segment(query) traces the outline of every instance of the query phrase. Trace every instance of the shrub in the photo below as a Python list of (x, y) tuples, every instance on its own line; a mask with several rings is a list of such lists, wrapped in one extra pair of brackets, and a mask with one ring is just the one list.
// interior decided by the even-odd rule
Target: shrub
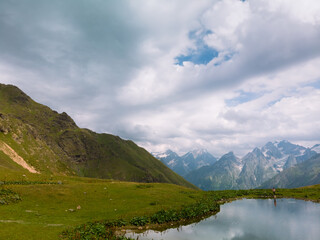
[(140, 217), (134, 217), (130, 220), (130, 224), (134, 225), (135, 226), (145, 226), (148, 222), (149, 224), (149, 220), (148, 217), (142, 216)]
[(0, 205), (6, 205), (8, 204), (17, 202), (21, 200), (20, 196), (16, 193), (9, 189), (0, 189)]
[(125, 223), (123, 220), (115, 220), (117, 221), (100, 222), (96, 222), (84, 224), (77, 227), (76, 228), (63, 231), (61, 235), (60, 234), (60, 239), (64, 239), (65, 240), (69, 239), (76, 240), (101, 240), (133, 240), (133, 239), (122, 236), (116, 236), (113, 231), (112, 227), (121, 225)]

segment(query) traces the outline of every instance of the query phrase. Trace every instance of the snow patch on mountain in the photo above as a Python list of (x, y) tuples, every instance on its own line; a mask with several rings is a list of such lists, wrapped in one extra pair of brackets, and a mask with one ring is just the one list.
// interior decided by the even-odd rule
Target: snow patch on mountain
[(161, 153), (157, 155), (156, 154), (157, 158), (164, 158), (168, 157), (168, 154), (164, 153)]
[(170, 161), (169, 160), (168, 165), (172, 167), (173, 166), (175, 165), (175, 160), (174, 159)]
[(196, 149), (190, 152), (196, 160), (197, 157), (198, 159), (198, 157), (208, 153), (207, 150), (203, 149)]

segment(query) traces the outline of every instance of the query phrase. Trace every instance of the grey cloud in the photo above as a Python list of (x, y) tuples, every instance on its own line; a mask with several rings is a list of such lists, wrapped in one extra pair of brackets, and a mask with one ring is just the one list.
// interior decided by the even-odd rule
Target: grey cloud
[[(245, 109), (241, 111), (235, 108), (219, 109), (222, 113), (218, 118), (226, 124), (216, 123), (201, 125), (202, 119), (196, 104), (203, 104), (199, 99), (214, 95), (221, 91), (232, 92), (238, 87), (245, 88), (245, 83), (252, 77), (270, 75), (301, 62), (320, 56), (320, 31), (318, 25), (301, 23), (282, 14), (264, 12), (253, 14), (252, 18), (244, 22), (234, 33), (242, 46), (232, 59), (219, 65), (183, 67), (178, 75), (173, 69), (174, 56), (166, 62), (171, 53), (183, 54), (183, 47), (193, 47), (188, 43), (182, 43), (189, 32), (205, 28), (197, 16), (216, 3), (209, 1), (193, 1), (167, 2), (160, 6), (171, 8), (168, 16), (164, 15), (165, 11), (151, 8), (155, 2), (133, 1), (69, 0), (39, 0), (27, 1), (5, 0), (0, 2), (0, 69), (5, 68), (11, 69), (10, 76), (6, 81), (17, 85), (38, 101), (60, 111), (67, 111), (83, 127), (89, 127), (98, 132), (109, 132), (141, 143), (160, 144), (170, 144), (182, 149), (190, 146), (196, 140), (203, 140), (209, 149), (211, 140), (221, 141), (210, 147), (214, 150), (237, 150), (241, 152), (250, 147), (252, 142), (260, 143), (282, 137), (276, 133), (277, 128), (291, 128), (295, 123), (287, 116), (265, 116), (261, 112), (251, 113)], [(157, 83), (165, 88), (167, 83), (176, 83), (174, 90), (151, 99), (147, 99), (140, 104), (131, 105), (134, 100), (129, 98), (122, 102), (117, 98), (122, 87), (127, 86), (144, 67), (154, 68)], [(175, 109), (183, 113), (170, 122), (164, 116), (158, 117), (159, 112), (165, 112), (169, 109)], [(150, 40), (157, 53), (146, 53), (140, 46), (146, 40)], [(176, 129), (162, 126), (158, 123), (176, 125)], [(316, 137), (309, 133), (306, 138), (314, 141)], [(142, 122), (142, 115), (149, 119), (148, 124)], [(148, 5), (148, 14), (142, 10), (144, 4)], [(301, 133), (296, 133), (298, 139), (304, 140)], [(150, 119), (157, 120), (158, 124), (154, 126)], [(269, 132), (265, 134), (259, 133), (259, 129)], [(157, 88), (148, 90), (157, 93)], [(194, 143), (196, 147), (203, 143)], [(192, 121), (199, 121), (198, 126)], [(196, 118), (188, 118), (194, 114)], [(184, 129), (179, 127), (185, 123)]]
[(223, 89), (227, 89), (241, 84), (251, 78), (257, 76), (272, 74), (288, 67), (320, 56), (320, 47), (318, 39), (320, 39), (320, 31), (317, 25), (307, 23), (303, 23), (285, 16), (278, 16), (277, 13), (261, 13), (262, 16), (254, 14), (253, 19), (243, 24), (245, 29), (238, 29), (234, 34), (238, 36), (240, 43), (244, 46), (233, 56), (232, 61), (225, 62), (221, 65), (209, 67), (196, 76), (189, 76), (194, 79), (188, 84), (184, 84), (168, 101), (178, 101), (182, 99), (186, 96), (190, 98), (200, 96), (204, 94), (211, 94), (216, 91)]
[[(115, 97), (117, 89), (127, 83), (135, 72), (144, 62), (143, 56), (139, 51), (139, 45), (144, 37), (143, 26), (136, 25), (134, 19), (136, 13), (131, 11), (129, 1), (65, 1), (61, 0), (55, 1), (12, 1), (8, 0), (0, 2), (0, 62), (15, 69), (15, 79), (11, 81), (29, 94), (51, 107), (60, 111), (68, 111), (71, 116), (82, 110), (90, 114), (92, 105), (100, 105), (100, 109), (94, 111), (100, 111), (101, 117), (102, 124), (107, 125), (105, 119), (115, 122), (127, 111), (117, 104)], [(33, 72), (32, 76), (27, 77), (27, 72)]]
[[(92, 95), (101, 87), (110, 94), (115, 86), (123, 85), (134, 71), (143, 63), (141, 56), (136, 49), (143, 37), (142, 30), (131, 21), (134, 15), (127, 6), (127, 1), (34, 1), (30, 2), (24, 1), (2, 1), (0, 7), (0, 32), (2, 39), (0, 46), (0, 57), (13, 65), (35, 70), (42, 78), (49, 78), (53, 81), (60, 81), (60, 85), (65, 81), (67, 85), (78, 88), (83, 94)], [(94, 92), (90, 93), (90, 87), (95, 88)], [(94, 78), (95, 84), (89, 81)]]

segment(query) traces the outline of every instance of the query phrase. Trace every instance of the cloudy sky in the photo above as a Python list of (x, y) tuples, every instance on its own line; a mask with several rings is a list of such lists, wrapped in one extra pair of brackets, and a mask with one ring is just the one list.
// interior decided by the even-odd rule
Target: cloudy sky
[(266, 142), (284, 139), (310, 147), (320, 142), (320, 0), (174, 0), (32, 0), (28, 1), (0, 0), (0, 83), (17, 85), (35, 100), (60, 112), (66, 111), (80, 127), (89, 128), (97, 132), (112, 133), (126, 139), (131, 139), (150, 151), (163, 151), (169, 148), (180, 153), (203, 147), (217, 157), (231, 150), (240, 157), (256, 146), (263, 146)]

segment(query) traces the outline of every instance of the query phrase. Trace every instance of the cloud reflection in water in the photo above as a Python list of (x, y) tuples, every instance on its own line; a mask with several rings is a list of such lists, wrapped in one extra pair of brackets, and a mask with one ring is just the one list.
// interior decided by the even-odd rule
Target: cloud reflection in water
[[(175, 229), (170, 229), (161, 233), (150, 230), (147, 234), (138, 235), (140, 240), (148, 239), (161, 240), (191, 240), (195, 239), (200, 240), (275, 240), (302, 240), (315, 240), (319, 239), (320, 233), (320, 204), (300, 200), (288, 199), (278, 199), (275, 207), (273, 199), (265, 200), (248, 199), (244, 200), (240, 200), (225, 204), (221, 206), (221, 210), (218, 214), (198, 223), (186, 226), (182, 226), (179, 230)], [(137, 237), (136, 233), (134, 236)]]

